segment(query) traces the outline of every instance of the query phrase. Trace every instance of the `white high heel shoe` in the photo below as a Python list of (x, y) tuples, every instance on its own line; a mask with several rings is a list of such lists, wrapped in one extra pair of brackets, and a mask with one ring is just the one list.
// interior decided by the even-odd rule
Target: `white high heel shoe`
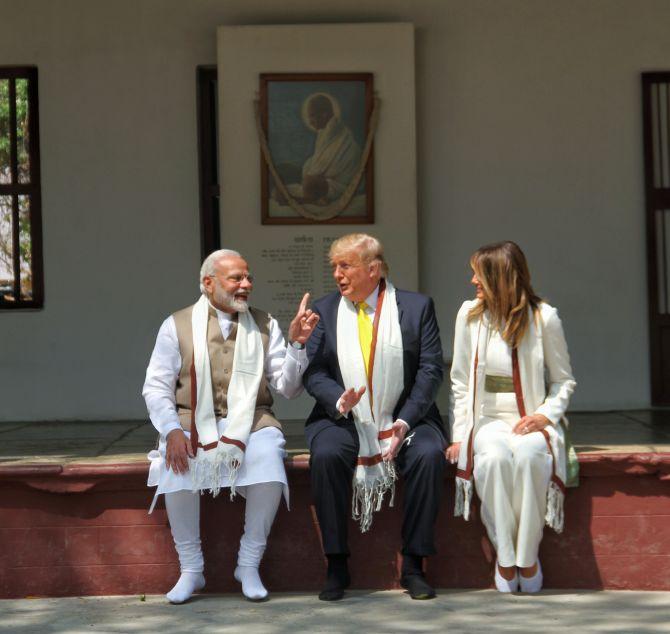
[(541, 590), (543, 582), (543, 575), (539, 559), (537, 562), (537, 572), (531, 577), (524, 577), (523, 575), (519, 575), (520, 591), (524, 593), (536, 593)]
[(499, 572), (498, 562), (496, 562), (494, 580), (495, 578), (495, 585), (497, 590), (502, 593), (512, 593), (518, 591), (519, 585), (519, 575), (516, 571), (514, 578), (510, 580), (505, 579)]

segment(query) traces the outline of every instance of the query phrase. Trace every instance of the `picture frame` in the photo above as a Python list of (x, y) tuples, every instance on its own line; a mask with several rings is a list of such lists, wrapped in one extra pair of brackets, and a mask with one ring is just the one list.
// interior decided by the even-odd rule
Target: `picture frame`
[(374, 94), (372, 73), (262, 73), (259, 77), (259, 96), (257, 114), (257, 127), (261, 149), (261, 223), (267, 225), (374, 224), (374, 135), (378, 113)]

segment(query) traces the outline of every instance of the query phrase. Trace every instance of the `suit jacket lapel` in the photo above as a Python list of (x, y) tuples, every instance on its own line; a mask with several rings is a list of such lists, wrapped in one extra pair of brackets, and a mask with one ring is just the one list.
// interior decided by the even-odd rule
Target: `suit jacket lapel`
[[(326, 344), (330, 343), (335, 362), (336, 374), (335, 379), (342, 387), (344, 383), (339, 365), (339, 360), (337, 354), (337, 316), (341, 297), (338, 292), (328, 307), (328, 312), (323, 315), (324, 327), (326, 330), (326, 337), (331, 340), (326, 342)], [(326, 326), (326, 324), (332, 324), (332, 326)]]
[[(405, 315), (400, 295), (396, 288), (396, 300), (398, 311), (398, 316), (403, 346), (404, 357), (403, 376), (404, 391), (406, 392), (413, 384), (413, 375), (412, 370), (408, 365), (408, 361), (411, 356), (411, 351), (409, 347), (412, 341), (413, 333), (407, 331), (408, 321)], [(402, 394), (398, 403), (398, 409), (406, 398), (406, 394)]]
[(403, 328), (404, 324), (404, 312), (401, 300), (400, 299), (399, 294), (396, 288), (396, 302), (398, 310), (398, 315), (401, 331), (403, 343), (403, 349), (406, 349), (406, 343), (409, 338), (405, 332)]

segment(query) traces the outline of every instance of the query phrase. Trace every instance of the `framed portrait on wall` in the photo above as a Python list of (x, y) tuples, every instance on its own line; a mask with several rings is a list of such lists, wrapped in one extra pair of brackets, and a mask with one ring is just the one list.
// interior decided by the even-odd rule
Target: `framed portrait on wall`
[(368, 224), (374, 222), (374, 167), (373, 142), (378, 114), (377, 102), (374, 98), (372, 73), (261, 73), (257, 117), (257, 128), (261, 150), (261, 218), (263, 224)]

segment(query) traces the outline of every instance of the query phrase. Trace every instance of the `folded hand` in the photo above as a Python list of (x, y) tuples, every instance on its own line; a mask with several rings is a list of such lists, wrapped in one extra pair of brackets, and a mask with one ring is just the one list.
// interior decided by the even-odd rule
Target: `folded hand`
[(398, 421), (394, 422), (392, 427), (393, 433), (390, 446), (388, 450), (382, 454), (382, 459), (385, 461), (389, 461), (395, 459), (400, 449), (405, 438), (408, 427), (405, 423)]
[(533, 414), (535, 415), (525, 416), (513, 427), (513, 433), (523, 435), (544, 429), (546, 426), (551, 424), (548, 418), (541, 414)]

